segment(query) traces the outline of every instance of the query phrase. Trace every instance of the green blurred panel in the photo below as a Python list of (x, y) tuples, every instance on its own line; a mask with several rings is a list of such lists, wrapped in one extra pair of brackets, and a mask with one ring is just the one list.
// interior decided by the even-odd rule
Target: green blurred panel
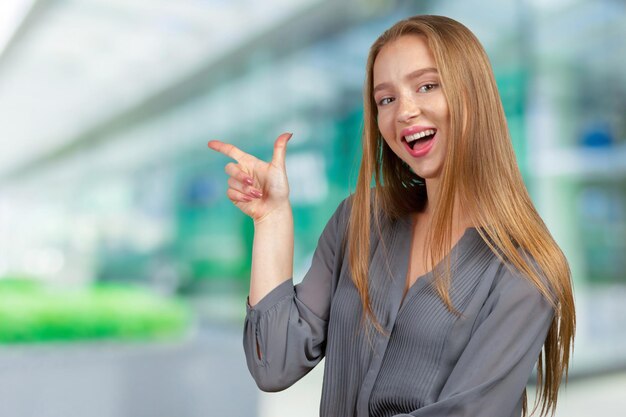
[[(241, 214), (227, 199), (225, 195), (216, 196), (218, 187), (212, 187), (208, 194), (202, 196), (203, 201), (198, 201), (194, 204), (189, 204), (189, 200), (185, 196), (178, 203), (176, 217), (177, 228), (175, 246), (178, 259), (184, 264), (192, 280), (203, 279), (215, 280), (228, 279), (236, 279), (241, 280), (246, 278), (249, 267), (249, 250), (252, 232), (247, 220)], [(208, 171), (187, 180), (187, 185), (193, 186), (202, 181), (212, 184), (224, 173), (220, 168), (220, 172)]]
[(117, 251), (101, 251), (99, 255), (99, 267), (96, 272), (96, 280), (101, 281), (143, 281), (149, 278), (150, 272), (150, 264), (154, 254), (137, 253), (130, 250), (121, 250)]
[(613, 183), (594, 180), (586, 180), (574, 187), (572, 201), (575, 202), (577, 222), (580, 233), (584, 238), (581, 243), (587, 269), (586, 276), (589, 282), (599, 284), (626, 284), (626, 258), (623, 254), (626, 254), (626, 185), (622, 182)]
[(502, 101), (513, 146), (520, 169), (527, 185), (530, 185), (530, 181), (528, 169), (527, 154), (527, 142), (525, 124), (526, 110), (526, 93), (528, 86), (528, 74), (526, 68), (515, 68), (506, 71), (496, 69), (495, 74), (496, 81)]
[(99, 286), (80, 289), (72, 289), (49, 287), (35, 281), (3, 277), (0, 281), (0, 343), (29, 343), (92, 340), (139, 340), (176, 339), (182, 336), (190, 324), (190, 311), (181, 301), (164, 299), (139, 288), (124, 286)]

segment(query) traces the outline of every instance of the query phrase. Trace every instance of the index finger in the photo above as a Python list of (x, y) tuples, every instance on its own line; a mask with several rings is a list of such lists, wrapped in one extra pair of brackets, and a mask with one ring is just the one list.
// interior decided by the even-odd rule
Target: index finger
[(208, 142), (208, 147), (229, 157), (239, 162), (246, 154), (234, 145), (225, 143), (217, 140), (213, 140)]

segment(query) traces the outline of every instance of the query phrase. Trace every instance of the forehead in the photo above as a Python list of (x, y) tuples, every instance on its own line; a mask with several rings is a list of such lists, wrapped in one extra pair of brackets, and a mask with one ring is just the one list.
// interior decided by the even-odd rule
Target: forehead
[(424, 36), (410, 34), (412, 35), (404, 35), (384, 45), (379, 52), (375, 60), (373, 67), (373, 72), (374, 84), (378, 81), (383, 82), (395, 76), (403, 76), (413, 71), (425, 68), (436, 68), (435, 60)]

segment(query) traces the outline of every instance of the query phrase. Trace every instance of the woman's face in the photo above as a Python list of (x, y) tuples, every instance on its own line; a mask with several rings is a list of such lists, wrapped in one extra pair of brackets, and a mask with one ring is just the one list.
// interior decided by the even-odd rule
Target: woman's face
[(449, 124), (449, 115), (447, 103), (440, 84), (440, 79), (435, 62), (424, 37), (416, 35), (405, 35), (383, 46), (379, 52), (373, 66), (373, 93), (378, 112), (378, 127), (384, 139), (396, 155), (409, 165), (416, 174), (425, 179), (437, 178), (441, 173), (445, 156), (447, 135)]

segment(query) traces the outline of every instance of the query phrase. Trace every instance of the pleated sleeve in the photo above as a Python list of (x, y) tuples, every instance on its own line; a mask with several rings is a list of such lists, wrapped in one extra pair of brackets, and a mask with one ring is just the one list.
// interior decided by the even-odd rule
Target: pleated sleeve
[(342, 257), (342, 243), (345, 231), (345, 212), (346, 200), (343, 201), (328, 222), (319, 239), (310, 268), (300, 284), (294, 286), (292, 278), (280, 284), (252, 307), (248, 304), (244, 327), (243, 343), (248, 368), (260, 390), (271, 392), (286, 389), (310, 371), (324, 357), (327, 326), (332, 295)]

